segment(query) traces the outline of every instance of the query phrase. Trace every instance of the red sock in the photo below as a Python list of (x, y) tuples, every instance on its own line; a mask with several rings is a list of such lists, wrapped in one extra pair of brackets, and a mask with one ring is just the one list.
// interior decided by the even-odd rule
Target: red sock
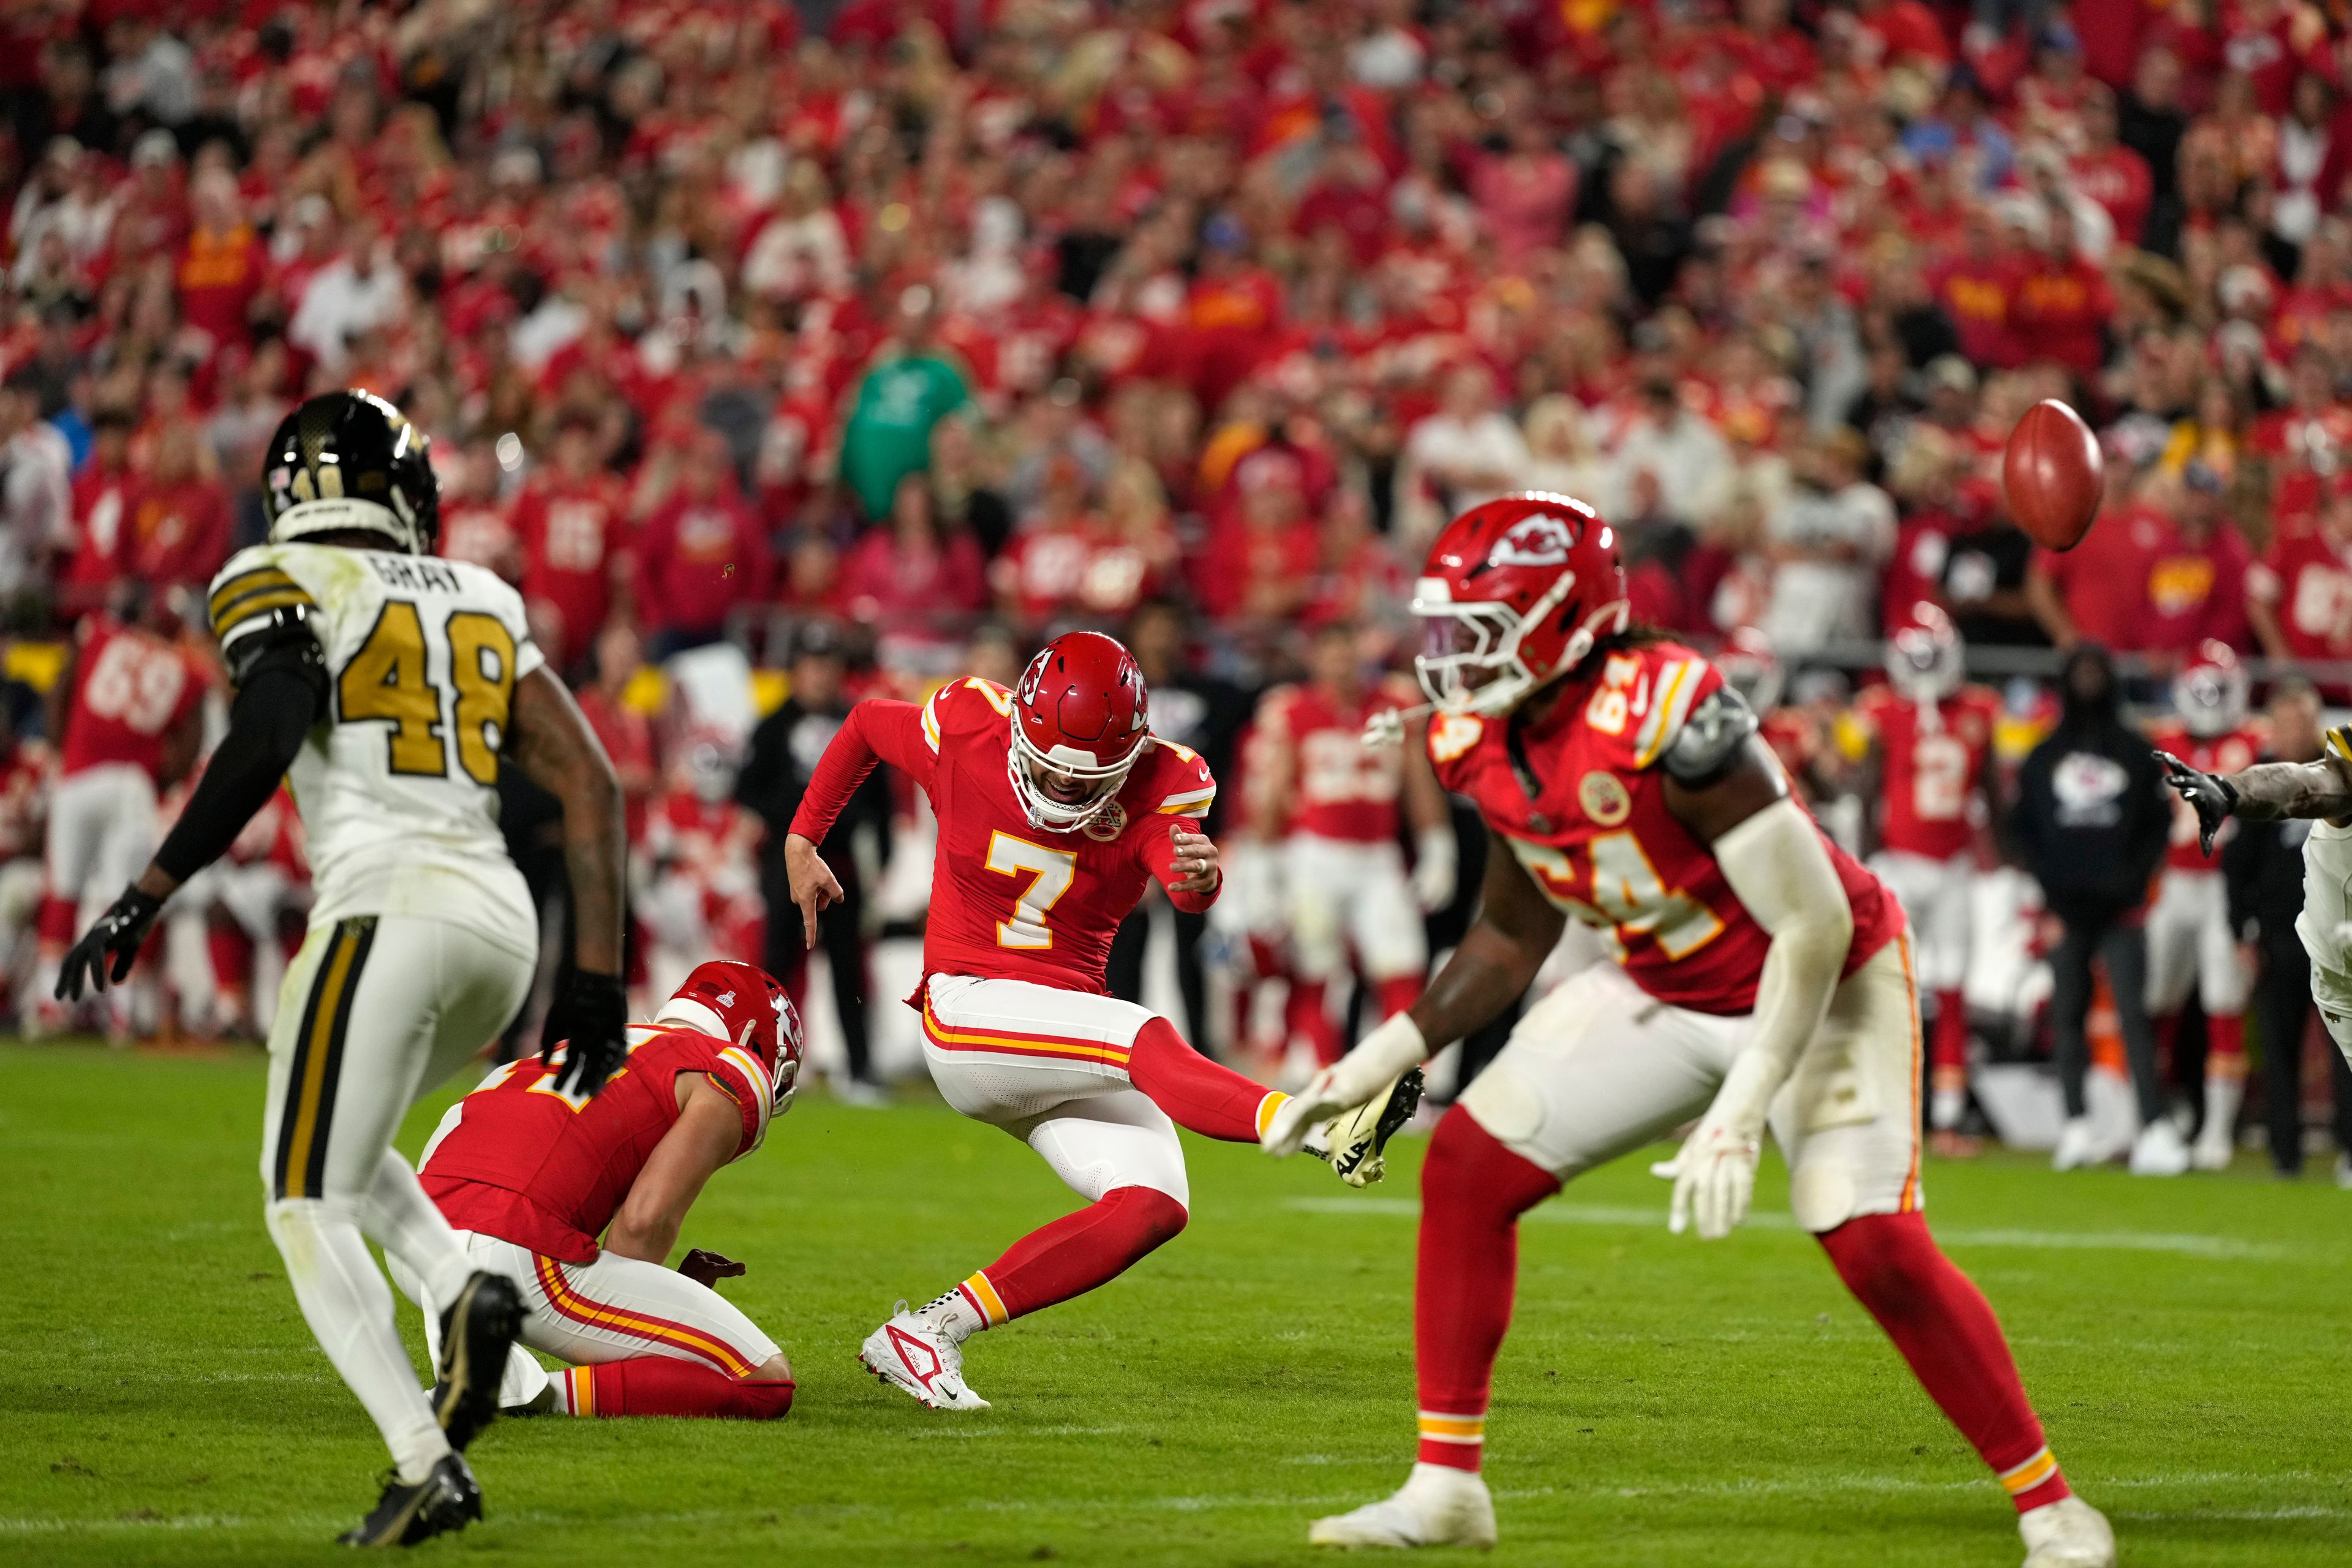
[(1516, 1279), (1517, 1215), (1559, 1190), (1558, 1179), (1503, 1146), (1457, 1104), (1441, 1120), (1423, 1163), (1416, 1280), (1415, 1326), (1421, 1462), (1475, 1471), (1480, 1468), (1492, 1367), (1509, 1323)]
[(1958, 989), (1937, 992), (1937, 1017), (1933, 1031), (1931, 1056), (1932, 1065), (1939, 1079), (1948, 1069), (1958, 1073), (1964, 1083), (1968, 1059), (1969, 1029), (1964, 994)]
[(208, 953), (215, 982), (222, 990), (242, 994), (250, 972), (255, 946), (242, 929), (224, 921), (208, 924), (206, 934)]
[(1155, 1016), (1139, 1033), (1129, 1053), (1128, 1069), (1131, 1081), (1181, 1128), (1227, 1142), (1255, 1142), (1265, 1118), (1287, 1098), (1209, 1059), (1186, 1043), (1168, 1021)]
[(2156, 1043), (2159, 1078), (2165, 1082), (2170, 1082), (2175, 1045), (2180, 1022), (2180, 1013), (2177, 1012), (2151, 1016)]
[(792, 1380), (732, 1379), (713, 1368), (664, 1357), (646, 1356), (592, 1366), (574, 1367), (556, 1375), (559, 1404), (574, 1415), (603, 1417), (625, 1415), (726, 1418), (757, 1420), (781, 1418), (792, 1405), (795, 1386)]
[(1286, 1005), (1286, 1020), (1291, 1038), (1305, 1037), (1310, 1044), (1319, 1064), (1328, 1065), (1337, 1061), (1341, 1053), (1338, 1027), (1329, 1016), (1326, 1002), (1326, 983), (1293, 979)]
[(1417, 975), (1405, 975), (1372, 982), (1380, 1022), (1409, 1009), (1419, 998), (1423, 987), (1422, 978)]
[(64, 952), (76, 940), (77, 906), (73, 901), (52, 895), (44, 895), (37, 920), (37, 932), (44, 947), (54, 946), (57, 957), (61, 961)]
[(1171, 1196), (1146, 1186), (1116, 1187), (1095, 1204), (1039, 1228), (1015, 1243), (996, 1262), (962, 1282), (963, 1292), (991, 1327), (1074, 1297), (1104, 1284), (1181, 1232), (1188, 1222), (1187, 1209)]
[(2207, 1019), (2209, 1051), (2205, 1075), (2209, 1078), (2243, 1079), (2246, 1069), (2244, 1045), (2244, 1021), (2242, 1016), (2226, 1016), (2211, 1015)]
[(1993, 1469), (2021, 1512), (2064, 1499), (2071, 1490), (2050, 1451), (1996, 1317), (1977, 1287), (1937, 1248), (1920, 1212), (1855, 1218), (1818, 1237), (1843, 1282), (1887, 1333), (1927, 1392)]

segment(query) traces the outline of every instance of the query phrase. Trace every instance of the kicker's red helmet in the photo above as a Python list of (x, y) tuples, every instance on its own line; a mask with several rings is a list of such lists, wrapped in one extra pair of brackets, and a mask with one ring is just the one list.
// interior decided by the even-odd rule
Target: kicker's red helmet
[(1115, 797), (1149, 740), (1148, 697), (1142, 673), (1124, 647), (1111, 637), (1094, 632), (1072, 632), (1050, 641), (1029, 663), (1014, 693), (1008, 767), (1013, 789), (1033, 826), (1051, 831), (1073, 832), (1097, 818)]
[(2244, 724), (2249, 702), (2249, 674), (2228, 644), (2209, 638), (2198, 646), (2173, 679), (2172, 695), (2177, 713), (2191, 735), (2210, 740), (2228, 733)]
[(1958, 691), (1965, 678), (1965, 658), (1961, 637), (1947, 615), (1936, 605), (1923, 602), (1914, 606), (1907, 619), (1887, 640), (1883, 659), (1890, 680), (1897, 691), (1915, 701), (1935, 701)]
[(1560, 495), (1526, 492), (1471, 508), (1439, 533), (1415, 589), (1411, 608), (1425, 622), (1426, 647), (1415, 665), (1424, 689), (1441, 710), (1497, 715), (1508, 712), (1527, 696), (1580, 664), (1601, 638), (1622, 629), (1630, 615), (1625, 581), (1612, 531), (1586, 503)]
[(656, 1014), (655, 1022), (679, 1025), (751, 1051), (768, 1075), (775, 1115), (786, 1110), (794, 1091), (803, 1047), (802, 1026), (796, 1008), (780, 983), (761, 968), (739, 961), (718, 960), (700, 963)]

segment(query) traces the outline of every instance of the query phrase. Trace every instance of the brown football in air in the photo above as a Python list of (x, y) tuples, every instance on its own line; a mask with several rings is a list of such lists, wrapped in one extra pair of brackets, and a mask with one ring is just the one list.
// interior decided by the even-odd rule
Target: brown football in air
[(2019, 526), (2043, 546), (2061, 551), (2071, 549), (2087, 533), (2097, 512), (2103, 491), (2103, 458), (2096, 438), (2080, 416), (2063, 402), (2047, 398), (2030, 408), (2015, 426), (2005, 448), (2003, 466), (2004, 489), (2011, 514)]

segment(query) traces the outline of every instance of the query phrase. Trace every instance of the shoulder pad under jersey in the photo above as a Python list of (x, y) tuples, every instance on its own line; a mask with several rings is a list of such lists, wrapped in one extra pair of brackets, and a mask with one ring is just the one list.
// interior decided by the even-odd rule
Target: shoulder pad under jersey
[(1737, 690), (1727, 684), (1718, 687), (1696, 703), (1661, 759), (1665, 772), (1677, 782), (1691, 787), (1704, 787), (1727, 773), (1749, 738), (1758, 733), (1760, 725), (1755, 714)]

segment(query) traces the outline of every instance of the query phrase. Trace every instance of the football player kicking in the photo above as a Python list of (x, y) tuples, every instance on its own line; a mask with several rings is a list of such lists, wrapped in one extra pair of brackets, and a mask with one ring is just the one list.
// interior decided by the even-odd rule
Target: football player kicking
[[(424, 437), (392, 405), (356, 390), (310, 398), (274, 434), (261, 479), (270, 541), (232, 556), (211, 589), (208, 615), (236, 695), (228, 729), (175, 826), (145, 869), (67, 955), (58, 996), (124, 980), (166, 898), (224, 852), (289, 775), (316, 881), (309, 936), (289, 967), (271, 1033), (262, 1160), (267, 1220), (311, 1332), (382, 1432), (396, 1467), (373, 1510), (341, 1540), (352, 1545), (409, 1544), (481, 1517), (480, 1492), (459, 1451), (495, 1410), (496, 1385), (524, 1311), (516, 1283), (477, 1266), (391, 1142), (405, 1110), (504, 1029), (529, 991), (537, 957), (538, 914), (497, 826), (498, 769), (509, 760), (561, 802), (574, 916), (576, 972), (551, 1011), (546, 1038), (571, 1042), (558, 1089), (591, 1098), (623, 1057), (621, 796), (609, 760), (529, 636), (520, 597), (485, 568), (435, 559), (439, 498)], [(391, 1292), (366, 1247), (373, 1237), (443, 1304), (438, 1387), (422, 1394), (394, 1326)]]
[[(926, 1061), (944, 1098), (960, 1111), (1024, 1140), (1089, 1205), (1025, 1237), (996, 1260), (913, 1312), (904, 1303), (864, 1342), (860, 1359), (876, 1374), (932, 1408), (986, 1408), (963, 1380), (961, 1346), (969, 1336), (1103, 1285), (1179, 1233), (1188, 1222), (1189, 1187), (1175, 1125), (1225, 1142), (1255, 1142), (1286, 1098), (1202, 1057), (1161, 1017), (1104, 994), (1104, 969), (1115, 931), (1153, 879), (1181, 910), (1205, 910), (1220, 887), (1215, 847), (1194, 825), (1208, 811), (1216, 785), (1198, 754), (1150, 733), (1144, 680), (1132, 658), (1111, 637), (1079, 631), (1054, 640), (1030, 662), (1015, 692), (979, 678), (950, 682), (922, 705), (870, 699), (855, 706), (817, 766), (785, 844), (789, 881), (813, 943), (816, 912), (842, 896), (815, 847), (878, 760), (903, 771), (929, 795), (940, 824), (921, 986), (909, 1003), (921, 1012)], [(1370, 1106), (1317, 1152), (1356, 1185), (1376, 1175), (1381, 1145), (1418, 1103), (1415, 1077), (1361, 1097)]]
[(2310, 959), (2310, 991), (2323, 1021), (2348, 1063), (2352, 1063), (2352, 723), (2326, 731), (2322, 758), (2311, 763), (2267, 763), (2221, 776), (2198, 770), (2168, 752), (2156, 753), (2167, 773), (2167, 783), (2189, 803), (2198, 817), (2200, 848), (2209, 854), (2220, 831), (2231, 817), (2252, 821), (2313, 819), (2314, 825), (2304, 845), (2305, 901), (2294, 929)]
[[(648, 1024), (630, 1026), (628, 1058), (592, 1101), (553, 1087), (562, 1062), (528, 1058), (499, 1067), (446, 1113), (420, 1161), (420, 1180), (478, 1268), (523, 1282), (522, 1342), (572, 1364), (551, 1381), (520, 1344), (509, 1352), (499, 1405), (585, 1416), (657, 1415), (775, 1419), (790, 1410), (795, 1384), (778, 1345), (710, 1287), (712, 1279), (743, 1273), (741, 1265), (697, 1248), (674, 1271), (663, 1267), (688, 1210), (717, 1169), (755, 1150), (791, 1101), (803, 1050), (799, 1018), (780, 984), (762, 971), (737, 961), (703, 963)], [(428, 1349), (437, 1358), (436, 1306), (430, 1290), (394, 1260), (393, 1279), (424, 1309)]]
[(1393, 1497), (1313, 1525), (1311, 1541), (1336, 1545), (1491, 1544), (1492, 1502), (1478, 1472), (1492, 1368), (1511, 1313), (1518, 1216), (1579, 1173), (1699, 1118), (1675, 1162), (1670, 1227), (1720, 1238), (1744, 1219), (1768, 1124), (1790, 1165), (1792, 1211), (2017, 1504), (2031, 1568), (2109, 1568), (2115, 1553), (2106, 1521), (2069, 1492), (1986, 1300), (1937, 1247), (1920, 1213), (1917, 1014), (1908, 937), (1899, 908), (1876, 879), (1825, 839), (1757, 738), (1754, 715), (1705, 660), (1683, 646), (1628, 628), (1624, 578), (1610, 528), (1580, 501), (1521, 495), (1474, 508), (1439, 535), (1414, 595), (1431, 635), (1419, 671), (1438, 708), (1428, 741), (1442, 783), (1476, 802), (1492, 835), (1480, 918), (1415, 1006), (1387, 1022), (1269, 1120), (1268, 1152), (1286, 1152), (1301, 1124), (1363, 1102), (1391, 1076), (1491, 1019), (1528, 985), (1571, 914), (1611, 935), (1621, 961), (1581, 972), (1528, 1010), (1498, 1056), (1438, 1125), (1423, 1168), (1416, 1304), (1421, 1461)]

